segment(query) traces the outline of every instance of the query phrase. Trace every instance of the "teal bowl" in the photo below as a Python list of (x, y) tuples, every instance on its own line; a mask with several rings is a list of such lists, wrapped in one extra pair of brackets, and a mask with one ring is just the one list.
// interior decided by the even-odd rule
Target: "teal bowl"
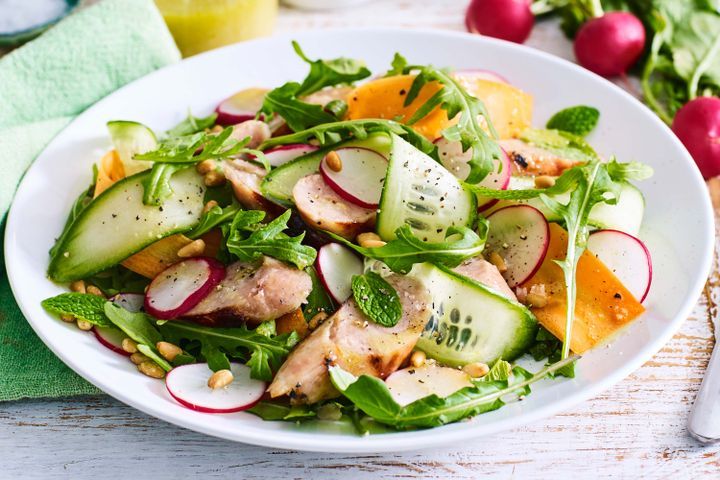
[[(79, 4), (79, 0), (65, 0), (66, 5), (64, 9), (59, 15), (52, 19), (41, 24), (32, 26), (24, 29), (10, 32), (0, 32), (0, 46), (16, 46), (26, 42), (38, 36), (48, 28), (53, 25), (73, 11)], [(1, 6), (0, 8), (0, 16), (7, 14)]]

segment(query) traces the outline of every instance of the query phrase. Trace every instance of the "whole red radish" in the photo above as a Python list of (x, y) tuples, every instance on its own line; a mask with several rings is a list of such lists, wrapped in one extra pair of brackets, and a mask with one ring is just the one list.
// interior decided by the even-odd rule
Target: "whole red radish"
[(523, 43), (529, 36), (534, 24), (534, 17), (530, 8), (530, 0), (472, 0), (467, 10), (465, 19), (467, 30), (472, 33), (479, 33), (483, 35), (519, 43)]
[(645, 30), (639, 19), (629, 12), (610, 12), (600, 17), (591, 19), (582, 26), (575, 38), (574, 49), (577, 60), (584, 67), (600, 75), (607, 77), (623, 74), (636, 62), (642, 53), (645, 42)]
[(720, 175), (720, 98), (714, 97), (699, 97), (690, 101), (681, 108), (676, 114), (672, 124), (672, 129), (691, 154), (705, 179)]

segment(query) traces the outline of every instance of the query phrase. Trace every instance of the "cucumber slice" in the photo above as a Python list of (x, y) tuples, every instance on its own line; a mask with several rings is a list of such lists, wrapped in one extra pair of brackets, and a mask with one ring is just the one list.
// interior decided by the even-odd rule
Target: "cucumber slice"
[(373, 150), (385, 156), (389, 153), (391, 144), (389, 136), (383, 133), (375, 133), (362, 140), (353, 140), (340, 143), (314, 151), (272, 170), (264, 179), (261, 185), (261, 190), (264, 195), (276, 202), (286, 206), (293, 206), (292, 190), (298, 180), (308, 175), (318, 172), (320, 163), (328, 151), (343, 147), (361, 147)]
[(392, 148), (389, 155), (388, 173), (384, 184), (377, 221), (377, 233), (386, 241), (394, 239), (396, 229), (405, 224), (409, 225), (415, 234), (424, 241), (433, 242), (444, 241), (449, 226), (471, 226), (476, 217), (477, 204), (475, 196), (464, 188), (454, 175), (430, 157), (415, 148), (397, 135), (392, 134)]
[(174, 193), (160, 207), (143, 205), (143, 182), (151, 172), (140, 173), (119, 181), (91, 202), (89, 206), (77, 217), (57, 248), (57, 253), (51, 260), (47, 273), (51, 279), (60, 282), (82, 279), (113, 266), (152, 243), (169, 235), (190, 230), (199, 222), (204, 204), (203, 199), (206, 188), (202, 177), (191, 167), (178, 172), (171, 177), (170, 184)]
[[(630, 183), (623, 183), (618, 203), (614, 205), (602, 203), (595, 206), (591, 211), (588, 218), (588, 223), (593, 227), (601, 229), (612, 229), (621, 231), (634, 236), (638, 235), (644, 214), (645, 201), (641, 191)], [(505, 206), (521, 203), (530, 205), (541, 211), (550, 222), (562, 221), (560, 217), (548, 209), (542, 200), (538, 198), (516, 201), (499, 201), (487, 215)], [(527, 189), (535, 188), (533, 177), (512, 177), (509, 188), (510, 190)], [(553, 197), (561, 203), (567, 203), (569, 199), (569, 193)]]
[(443, 267), (425, 263), (416, 265), (410, 274), (424, 282), (433, 297), (433, 312), (416, 346), (429, 356), (449, 366), (459, 366), (474, 362), (482, 362), (490, 364), (499, 359), (512, 360), (524, 353), (534, 342), (537, 331), (537, 321), (532, 313), (524, 306), (499, 294), (482, 284)]
[(132, 121), (117, 120), (108, 122), (107, 127), (109, 131), (113, 145), (123, 163), (126, 176), (130, 176), (134, 174), (152, 167), (152, 162), (135, 160), (133, 158), (134, 155), (151, 151), (157, 148), (157, 140), (153, 131), (148, 127), (140, 123)]

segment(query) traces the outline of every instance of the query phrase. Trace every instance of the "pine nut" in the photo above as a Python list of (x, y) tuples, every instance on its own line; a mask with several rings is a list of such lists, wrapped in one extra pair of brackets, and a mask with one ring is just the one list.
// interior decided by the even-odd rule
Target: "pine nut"
[(76, 319), (74, 316), (66, 314), (62, 314), (64, 315), (60, 315), (60, 319), (65, 322), (69, 323), (73, 323), (77, 320)]
[(218, 202), (214, 200), (209, 200), (205, 205), (202, 211), (204, 213), (206, 213), (216, 206), (218, 206)]
[(340, 420), (342, 417), (342, 411), (337, 404), (333, 403), (329, 403), (321, 406), (317, 411), (317, 417), (319, 420), (334, 421)]
[(217, 165), (214, 160), (209, 159), (199, 162), (196, 166), (196, 171), (202, 175), (205, 175), (210, 172), (215, 170)]
[(81, 293), (86, 293), (86, 289), (85, 282), (82, 280), (78, 280), (73, 282), (70, 284), (70, 289), (72, 292)]
[(133, 340), (129, 338), (124, 338), (121, 343), (121, 346), (122, 350), (128, 353), (133, 354), (137, 352), (138, 352), (137, 345), (137, 343)]
[(230, 384), (234, 379), (233, 375), (230, 370), (224, 369), (216, 372), (210, 377), (207, 383), (208, 387), (212, 389), (224, 388)]
[(77, 325), (80, 330), (87, 331), (91, 330), (94, 326), (89, 322), (85, 320), (77, 320)]
[(161, 341), (162, 342), (157, 342), (156, 347), (162, 357), (171, 362), (180, 354), (182, 353), (182, 349), (179, 347), (169, 342)]
[(545, 307), (548, 304), (546, 295), (540, 295), (531, 291), (527, 294), (526, 299), (527, 304), (531, 305), (532, 307), (541, 308)]
[(384, 246), (386, 243), (378, 235), (373, 232), (366, 232), (358, 235), (356, 238), (357, 241), (360, 246), (366, 248), (376, 248)]
[(225, 183), (226, 179), (223, 173), (216, 171), (211, 171), (204, 175), (204, 184), (209, 187), (220, 186)]
[(425, 352), (417, 350), (412, 353), (410, 360), (410, 363), (413, 367), (417, 368), (421, 367), (425, 364), (426, 360), (426, 356)]
[(325, 312), (320, 312), (318, 313), (312, 317), (308, 323), (308, 327), (310, 330), (314, 330), (328, 318), (328, 314)]
[(500, 273), (503, 273), (507, 271), (507, 265), (505, 261), (502, 256), (500, 256), (497, 252), (493, 251), (489, 254), (488, 261), (492, 264), (497, 268)]
[(103, 292), (97, 287), (93, 285), (87, 285), (86, 288), (86, 292), (89, 294), (105, 298), (105, 296)]
[(165, 376), (165, 372), (160, 366), (155, 363), (151, 361), (145, 361), (137, 365), (137, 369), (142, 373), (147, 376), (154, 378), (160, 379)]
[(133, 353), (130, 357), (131, 362), (137, 365), (138, 365), (144, 362), (150, 361), (149, 357), (148, 357), (143, 354), (139, 352), (135, 352), (137, 353)]
[(476, 362), (465, 365), (462, 370), (466, 373), (473, 378), (477, 378), (481, 377), (485, 375), (489, 372), (489, 368), (487, 364), (479, 362)]
[(534, 178), (535, 187), (539, 189), (548, 188), (554, 186), (555, 180), (552, 176), (542, 175)]
[(342, 161), (339, 156), (335, 151), (331, 151), (326, 154), (325, 159), (327, 166), (332, 170), (339, 173), (342, 169)]
[(177, 252), (177, 256), (182, 258), (186, 258), (198, 256), (202, 255), (205, 249), (205, 242), (201, 239), (197, 239), (192, 242), (181, 248)]

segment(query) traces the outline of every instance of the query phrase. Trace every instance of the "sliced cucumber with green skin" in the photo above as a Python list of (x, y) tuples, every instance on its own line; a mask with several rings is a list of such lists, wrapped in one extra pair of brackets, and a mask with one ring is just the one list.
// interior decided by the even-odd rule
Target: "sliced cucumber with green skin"
[(377, 232), (384, 241), (394, 240), (396, 229), (406, 224), (410, 226), (414, 234), (424, 241), (439, 242), (445, 239), (447, 229), (452, 226), (472, 226), (476, 216), (477, 205), (475, 195), (467, 191), (454, 175), (437, 162), (398, 136), (392, 134), (392, 146), (389, 156), (389, 166), (383, 189), (377, 220)]
[(534, 342), (538, 327), (534, 315), (524, 306), (499, 294), (482, 284), (446, 268), (425, 263), (416, 265), (410, 275), (424, 282), (432, 296), (433, 312), (416, 346), (429, 356), (449, 366), (459, 366), (475, 362), (491, 363), (499, 359), (510, 361), (523, 354)]
[[(638, 235), (643, 218), (645, 206), (645, 201), (641, 191), (630, 183), (623, 183), (618, 203), (614, 205), (603, 203), (596, 205), (589, 214), (588, 223), (593, 227), (601, 229), (612, 229), (621, 231), (634, 236)], [(557, 222), (562, 219), (548, 208), (540, 198), (534, 198), (529, 200), (501, 201), (485, 214), (487, 215), (503, 207), (520, 203), (531, 205), (539, 210), (544, 214), (548, 221)], [(508, 190), (535, 189), (534, 177), (512, 177)], [(552, 197), (562, 203), (567, 203), (569, 199), (569, 194), (563, 194)]]
[(123, 164), (126, 176), (130, 176), (134, 174), (152, 167), (152, 162), (136, 160), (132, 159), (134, 155), (151, 151), (157, 148), (157, 139), (153, 131), (148, 127), (140, 123), (132, 121), (117, 120), (106, 123), (109, 131), (113, 145), (119, 156)]
[(190, 230), (199, 222), (204, 204), (203, 199), (206, 188), (200, 175), (196, 173), (194, 166), (175, 173), (169, 182), (174, 193), (160, 207), (143, 205), (143, 182), (151, 172), (143, 172), (119, 181), (92, 201), (88, 207), (76, 218), (59, 245), (48, 269), (50, 279), (60, 282), (82, 279), (113, 266), (152, 243), (167, 236)]
[(390, 150), (391, 142), (389, 136), (383, 133), (376, 133), (363, 140), (353, 140), (336, 144), (307, 154), (272, 170), (264, 179), (261, 185), (261, 190), (264, 195), (276, 202), (286, 206), (293, 206), (292, 189), (301, 178), (318, 172), (320, 164), (327, 152), (342, 147), (360, 147), (375, 151), (386, 156)]

